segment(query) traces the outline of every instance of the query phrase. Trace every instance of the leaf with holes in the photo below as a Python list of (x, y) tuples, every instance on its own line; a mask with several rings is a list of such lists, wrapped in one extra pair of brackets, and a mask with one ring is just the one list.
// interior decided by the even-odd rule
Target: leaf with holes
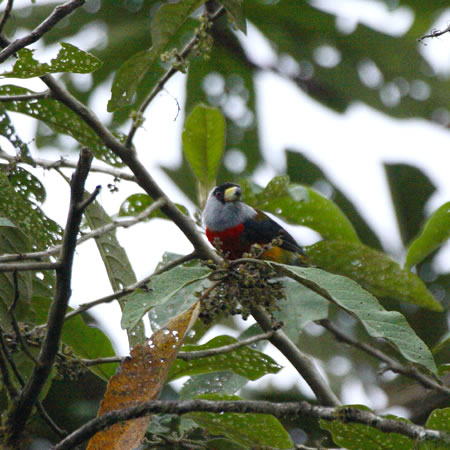
[[(146, 344), (138, 344), (133, 348), (129, 357), (124, 359), (117, 374), (109, 380), (106, 392), (98, 413), (99, 417), (113, 410), (119, 410), (158, 398), (166, 380), (170, 368), (182, 343), (185, 336), (197, 319), (200, 307), (198, 302), (187, 311), (180, 314), (169, 323), (167, 327), (154, 333)], [(143, 439), (150, 420), (149, 415), (116, 424), (104, 431), (98, 433), (89, 441), (88, 450), (103, 448), (113, 448), (117, 450), (127, 450), (138, 447)]]
[[(293, 448), (294, 445), (287, 431), (275, 417), (267, 414), (221, 413), (222, 414), (214, 413), (197, 412), (186, 415), (214, 435), (225, 435), (240, 444), (250, 448), (271, 448), (284, 449)], [(214, 401), (231, 401), (242, 400), (237, 396), (231, 396), (215, 394), (205, 394), (198, 397), (199, 398)]]
[(351, 223), (337, 205), (311, 188), (295, 184), (290, 184), (288, 176), (279, 176), (273, 178), (263, 190), (255, 188), (248, 182), (241, 182), (245, 201), (255, 207), (274, 214), (290, 223), (306, 226), (320, 233), (324, 239), (331, 239), (357, 243), (359, 239)]
[[(58, 133), (69, 135), (81, 144), (90, 148), (93, 152), (95, 157), (113, 166), (119, 167), (123, 166), (122, 161), (108, 148), (103, 143), (96, 133), (75, 113), (60, 102), (53, 99), (34, 99), (36, 100), (22, 101), (15, 100), (3, 102), (4, 108), (10, 111), (21, 113), (34, 118), (44, 123), (54, 131)], [(36, 93), (28, 89), (12, 85), (0, 86), (0, 95), (8, 96), (33, 94)], [(125, 137), (121, 134), (113, 133), (118, 140), (124, 143)]]
[(407, 252), (405, 264), (405, 268), (409, 269), (418, 263), (435, 250), (442, 244), (450, 238), (450, 202), (447, 202), (435, 211), (425, 224), (421, 233), (410, 245)]
[[(133, 216), (135, 217), (142, 213), (144, 210), (154, 203), (154, 201), (148, 194), (139, 193), (133, 194), (126, 198), (121, 205), (119, 211), (119, 217), (128, 216)], [(151, 213), (146, 220), (149, 220), (153, 218), (160, 218), (167, 219), (167, 217), (159, 208)], [(180, 211), (187, 215), (189, 215), (188, 211), (183, 205), (177, 204), (176, 205)]]
[[(162, 307), (167, 308), (166, 304), (174, 295), (188, 287), (198, 289), (201, 287), (201, 282), (210, 274), (210, 270), (204, 267), (176, 267), (171, 270), (162, 273), (162, 274), (153, 276), (150, 283), (150, 292), (138, 292), (130, 296), (124, 307), (121, 323), (122, 328), (132, 330), (147, 312), (157, 305), (165, 305)], [(192, 302), (196, 301), (196, 297), (192, 296)], [(183, 311), (183, 308), (176, 311)]]
[(346, 276), (358, 282), (362, 287), (378, 297), (390, 297), (435, 311), (442, 311), (442, 306), (427, 289), (423, 281), (416, 275), (400, 267), (398, 263), (384, 253), (358, 243), (335, 241), (322, 241), (307, 248), (306, 251), (309, 257), (314, 264), (330, 272)]
[[(108, 277), (112, 287), (115, 292), (133, 284), (137, 281), (135, 274), (124, 249), (120, 244), (116, 237), (116, 232), (113, 230), (96, 237), (95, 241), (106, 270)], [(84, 214), (87, 222), (91, 230), (95, 230), (104, 226), (112, 222), (111, 218), (97, 201), (93, 201), (86, 209)], [(132, 346), (138, 343), (142, 343), (145, 339), (144, 326), (142, 321), (139, 319), (135, 321), (134, 326), (128, 329), (128, 337)], [(123, 312), (128, 302), (128, 295), (119, 299), (119, 304)]]
[[(407, 437), (396, 433), (385, 433), (367, 425), (355, 423), (348, 423), (338, 420), (330, 421), (320, 420), (320, 427), (328, 431), (332, 434), (333, 440), (336, 444), (350, 450), (372, 450), (375, 448), (384, 449), (407, 450), (414, 448), (413, 441)], [(370, 411), (366, 406), (352, 405), (353, 408), (361, 409), (366, 411)], [(395, 419), (410, 422), (405, 419), (390, 415), (385, 417), (389, 419)]]
[(37, 166), (32, 158), (30, 151), (27, 144), (23, 142), (21, 138), (17, 134), (14, 125), (6, 111), (4, 106), (0, 104), (0, 135), (6, 138), (13, 145), (16, 150), (17, 155), (20, 160), (29, 164), (34, 167)]
[(175, 3), (167, 3), (162, 5), (155, 14), (151, 23), (152, 47), (147, 50), (139, 52), (127, 60), (116, 73), (111, 90), (111, 98), (108, 103), (107, 109), (110, 113), (126, 106), (131, 103), (138, 87), (144, 76), (150, 69), (154, 63), (157, 63), (162, 54), (171, 44), (180, 30), (191, 14), (203, 4), (206, 0), (185, 0)]
[(51, 60), (50, 64), (40, 62), (33, 58), (33, 54), (34, 50), (24, 48), (18, 51), (18, 58), (13, 67), (12, 71), (0, 74), (7, 78), (25, 78), (40, 77), (49, 73), (68, 72), (86, 74), (94, 71), (101, 67), (102, 63), (98, 58), (87, 52), (83, 51), (68, 43), (61, 43), (61, 48), (55, 58)]
[(433, 357), (430, 351), (423, 341), (418, 337), (408, 323), (403, 315), (396, 311), (386, 311), (379, 303), (377, 299), (354, 281), (342, 276), (332, 274), (316, 268), (305, 268), (283, 265), (275, 263), (270, 264), (284, 274), (305, 286), (321, 293), (338, 306), (359, 319), (368, 333), (374, 338), (383, 338), (396, 347), (403, 357), (412, 362), (422, 365), (433, 373), (437, 371)]
[[(250, 380), (255, 380), (269, 373), (278, 373), (281, 368), (272, 358), (262, 353), (247, 346), (242, 346), (232, 351), (189, 361), (185, 361), (178, 358), (172, 366), (169, 376), (170, 381), (186, 375), (194, 375), (227, 370), (231, 370), (236, 374), (247, 378)], [(236, 339), (230, 336), (222, 335), (214, 338), (202, 345), (185, 345), (180, 349), (184, 352), (192, 352), (218, 348), (238, 342)]]

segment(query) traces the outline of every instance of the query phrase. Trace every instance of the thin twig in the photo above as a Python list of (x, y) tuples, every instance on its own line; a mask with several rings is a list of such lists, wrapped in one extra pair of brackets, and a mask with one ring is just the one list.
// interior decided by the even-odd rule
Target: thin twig
[(0, 22), (0, 34), (2, 33), (7, 21), (8, 21), (9, 18), (11, 13), (14, 1), (15, 0), (8, 0), (4, 11), (3, 14), (2, 18)]
[[(128, 133), (125, 143), (125, 147), (131, 148), (133, 139), (138, 129), (141, 125), (142, 118), (145, 111), (151, 102), (164, 87), (166, 83), (172, 76), (179, 71), (172, 66), (162, 76), (145, 99), (136, 114), (136, 120), (134, 120)], [(187, 58), (190, 53), (199, 41), (200, 37), (198, 33), (196, 33), (180, 52), (180, 58), (183, 59)], [(208, 18), (213, 22), (216, 20), (225, 12), (225, 8), (219, 7), (217, 11)]]
[(82, 6), (85, 2), (85, 0), (72, 0), (63, 4), (56, 6), (52, 13), (39, 25), (27, 35), (22, 38), (16, 40), (8, 45), (5, 49), (0, 52), (0, 63), (4, 62), (7, 58), (21, 49), (39, 40), (43, 35), (49, 31), (60, 21), (76, 9)]
[(385, 363), (387, 365), (386, 370), (390, 370), (416, 380), (423, 386), (429, 389), (437, 390), (448, 396), (450, 395), (450, 388), (444, 385), (440, 384), (432, 378), (428, 377), (414, 367), (404, 366), (381, 351), (366, 343), (361, 342), (345, 334), (336, 326), (328, 320), (321, 320), (317, 322), (337, 337), (337, 339), (363, 351)]
[(218, 355), (226, 353), (231, 352), (241, 347), (246, 346), (259, 341), (264, 340), (268, 340), (272, 337), (275, 332), (274, 329), (266, 332), (241, 340), (231, 344), (220, 347), (204, 350), (185, 352), (181, 351), (177, 353), (177, 358), (181, 359), (185, 361), (190, 361), (194, 360)]
[(18, 392), (13, 383), (11, 379), (9, 371), (7, 362), (9, 362), (9, 354), (4, 337), (4, 333), (2, 328), (0, 326), (0, 371), (2, 375), (2, 380), (10, 399), (14, 400), (18, 397)]
[(0, 264), (0, 272), (29, 271), (57, 270), (61, 267), (60, 263), (48, 262), (30, 262), (24, 263), (18, 262), (20, 263), (8, 263)]
[(383, 417), (371, 412), (349, 407), (329, 407), (313, 405), (307, 402), (292, 402), (280, 403), (276, 402), (248, 400), (238, 401), (221, 401), (199, 400), (171, 401), (153, 400), (142, 404), (107, 413), (88, 422), (55, 446), (55, 450), (67, 450), (72, 449), (98, 432), (116, 423), (154, 413), (175, 414), (181, 415), (192, 412), (206, 412), (219, 414), (230, 413), (251, 413), (268, 414), (280, 418), (287, 418), (296, 419), (308, 417), (330, 421), (339, 420), (345, 423), (358, 423), (371, 426), (383, 432), (401, 434), (415, 440), (428, 440), (445, 444), (450, 441), (450, 434), (442, 431), (433, 430), (400, 420), (396, 420)]
[[(62, 167), (65, 168), (77, 168), (77, 162), (68, 160), (68, 159), (61, 157), (57, 161), (38, 158), (32, 158), (35, 165), (48, 170)], [(113, 176), (115, 178), (134, 182), (136, 181), (135, 177), (131, 174), (122, 170), (110, 167), (105, 167), (98, 165), (92, 165), (90, 172), (97, 172)], [(26, 164), (30, 164), (28, 162), (21, 159), (17, 155), (12, 155), (0, 150), (0, 158), (4, 159), (10, 162)]]
[(418, 42), (421, 42), (428, 38), (435, 38), (441, 36), (446, 33), (450, 33), (450, 23), (445, 29), (441, 30), (433, 30), (429, 33), (424, 35), (419, 38), (418, 37)]
[[(163, 198), (152, 204), (134, 218), (122, 220), (115, 220), (108, 224), (83, 235), (77, 241), (77, 246), (90, 239), (99, 237), (118, 228), (128, 228), (144, 220), (157, 209), (164, 205), (166, 200)], [(61, 245), (57, 245), (46, 250), (38, 252), (34, 252), (17, 254), (7, 254), (0, 256), (0, 261), (20, 261), (30, 259), (42, 259), (59, 253), (61, 249)]]
[[(205, 350), (186, 352), (181, 351), (177, 353), (177, 358), (186, 361), (190, 361), (231, 352), (237, 349), (254, 343), (263, 340), (267, 340), (273, 335), (274, 331), (271, 331), (259, 334), (228, 345), (211, 349)], [(81, 359), (82, 363), (89, 367), (90, 366), (113, 363), (119, 363), (123, 361), (123, 357), (119, 357), (109, 357), (93, 359)]]
[(8, 96), (10, 95), (4, 95), (0, 96), (0, 102), (21, 101), (27, 101), (43, 99), (51, 98), (51, 94), (49, 90), (47, 90), (42, 92), (30, 94), (14, 95)]
[(71, 293), (71, 284), (73, 260), (76, 244), (76, 239), (84, 210), (79, 207), (83, 203), (84, 187), (93, 157), (92, 153), (84, 147), (80, 153), (80, 157), (78, 167), (73, 175), (71, 183), (71, 196), (69, 210), (60, 257), (60, 265), (56, 272), (56, 289), (55, 296), (49, 310), (47, 329), (38, 359), (38, 363), (34, 368), (32, 374), (18, 398), (9, 411), (7, 415), (5, 424), (7, 440), (7, 444), (13, 447), (23, 432), (26, 423), (52, 369), (59, 346), (63, 323)]

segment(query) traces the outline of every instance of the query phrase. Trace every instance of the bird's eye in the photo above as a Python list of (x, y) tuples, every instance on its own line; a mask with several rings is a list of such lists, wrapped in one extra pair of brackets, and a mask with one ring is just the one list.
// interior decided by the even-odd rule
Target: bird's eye
[(221, 191), (217, 191), (215, 195), (218, 200), (222, 199), (222, 195), (223, 195)]

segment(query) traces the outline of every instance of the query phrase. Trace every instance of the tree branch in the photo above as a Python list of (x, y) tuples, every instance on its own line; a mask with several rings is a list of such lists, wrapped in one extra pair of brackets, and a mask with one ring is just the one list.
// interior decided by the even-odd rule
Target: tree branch
[[(303, 377), (314, 393), (321, 404), (329, 406), (339, 406), (341, 403), (320, 374), (314, 364), (311, 357), (302, 352), (288, 337), (282, 330), (277, 330), (269, 340), (291, 363), (302, 377)], [(273, 329), (272, 321), (265, 311), (259, 306), (252, 308), (252, 314), (255, 319), (263, 330), (267, 332)]]
[(71, 293), (71, 278), (74, 253), (76, 246), (76, 240), (84, 210), (79, 205), (83, 205), (84, 187), (93, 157), (92, 153), (84, 147), (80, 153), (79, 164), (73, 175), (71, 183), (71, 196), (69, 210), (60, 257), (60, 266), (56, 272), (56, 290), (54, 299), (50, 307), (46, 333), (38, 359), (38, 364), (34, 368), (31, 376), (7, 415), (5, 426), (7, 431), (6, 435), (9, 445), (14, 446), (20, 437), (27, 421), (43, 387), (51, 371), (58, 349), (64, 319)]
[(39, 40), (42, 36), (53, 28), (57, 23), (76, 9), (82, 6), (85, 2), (85, 0), (72, 0), (63, 4), (56, 6), (53, 12), (37, 27), (27, 35), (24, 37), (16, 40), (10, 44), (0, 52), (0, 63), (4, 62), (7, 58), (21, 49)]
[(446, 33), (450, 33), (450, 23), (445, 29), (441, 30), (433, 30), (429, 33), (424, 35), (419, 38), (418, 37), (418, 42), (423, 42), (425, 39), (430, 38), (435, 38), (441, 36)]
[(412, 366), (406, 367), (390, 357), (380, 350), (375, 348), (368, 344), (359, 341), (345, 334), (337, 327), (328, 320), (321, 320), (317, 322), (329, 331), (334, 334), (337, 339), (363, 351), (385, 363), (387, 365), (386, 370), (390, 370), (416, 380), (423, 386), (429, 389), (437, 390), (450, 397), (450, 388), (438, 383), (438, 382), (433, 379), (426, 376), (415, 367)]
[(0, 273), (4, 272), (25, 271), (32, 271), (53, 270), (57, 270), (61, 267), (60, 263), (46, 262), (29, 262), (25, 263), (8, 263), (0, 264)]
[(388, 419), (371, 412), (349, 407), (337, 407), (337, 408), (313, 405), (307, 402), (291, 402), (281, 403), (265, 401), (214, 401), (202, 400), (168, 401), (155, 400), (132, 407), (110, 412), (92, 420), (81, 427), (55, 446), (55, 450), (70, 450), (100, 431), (118, 422), (144, 416), (153, 413), (176, 414), (180, 415), (195, 411), (221, 414), (226, 413), (253, 413), (268, 414), (280, 418), (295, 418), (309, 417), (331, 421), (339, 420), (345, 423), (358, 423), (371, 426), (383, 432), (389, 433), (393, 432), (401, 434), (415, 440), (426, 440), (450, 442), (450, 434), (443, 432), (429, 429), (413, 424), (399, 420)]
[[(33, 158), (33, 160), (36, 165), (48, 170), (53, 169), (64, 167), (69, 168), (77, 168), (77, 162), (71, 161), (62, 157), (56, 161), (37, 158)], [(131, 174), (127, 172), (115, 168), (109, 167), (105, 167), (98, 165), (92, 165), (90, 171), (91, 172), (96, 172), (105, 174), (110, 175), (116, 178), (134, 182), (136, 181), (135, 177)], [(5, 152), (0, 150), (0, 158), (4, 159), (10, 162), (28, 164), (27, 162), (22, 160), (15, 155), (11, 155)]]
[(8, 0), (4, 11), (3, 14), (2, 18), (0, 22), (0, 34), (1, 34), (10, 16), (12, 9), (14, 1), (15, 0)]
[[(144, 112), (151, 102), (162, 89), (166, 83), (178, 70), (172, 66), (171, 66), (163, 76), (158, 81), (152, 90), (141, 105), (136, 115), (136, 120), (134, 120), (126, 138), (125, 147), (131, 148), (133, 139), (137, 130), (141, 124), (141, 122)], [(180, 52), (180, 58), (184, 60), (190, 53), (199, 41), (200, 37), (199, 33), (196, 33)], [(209, 17), (210, 21), (215, 21), (225, 12), (225, 8), (219, 7), (216, 12)]]
[[(48, 90), (39, 93), (29, 94), (0, 96), (0, 102), (21, 101), (26, 101), (42, 99), (46, 99), (51, 97), (50, 91)], [(0, 152), (1, 154), (4, 152)]]

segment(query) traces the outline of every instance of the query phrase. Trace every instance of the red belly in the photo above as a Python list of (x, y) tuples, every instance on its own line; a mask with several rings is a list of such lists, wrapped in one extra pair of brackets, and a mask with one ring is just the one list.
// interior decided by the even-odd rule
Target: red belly
[(221, 248), (222, 252), (230, 259), (236, 259), (241, 257), (243, 253), (249, 250), (250, 246), (249, 244), (241, 241), (241, 235), (244, 229), (244, 224), (240, 224), (235, 227), (220, 231), (216, 232), (206, 229), (206, 235), (209, 241), (213, 244), (215, 238), (220, 239), (221, 243), (222, 243)]

